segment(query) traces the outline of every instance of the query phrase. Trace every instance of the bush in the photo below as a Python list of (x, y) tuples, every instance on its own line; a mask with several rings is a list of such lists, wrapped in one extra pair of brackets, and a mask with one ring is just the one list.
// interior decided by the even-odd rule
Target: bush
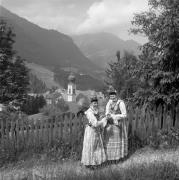
[(56, 116), (62, 114), (62, 111), (58, 108), (55, 106), (51, 104), (45, 106), (39, 111), (42, 113), (44, 113), (42, 114), (49, 117)]
[(59, 140), (58, 142), (56, 141), (53, 146), (48, 148), (43, 148), (45, 149), (41, 151), (41, 154), (45, 153), (46, 157), (50, 160), (57, 160), (55, 161), (64, 159), (68, 160), (66, 159), (75, 160), (80, 160), (81, 156), (82, 146), (82, 142), (80, 141), (74, 144), (73, 146), (68, 143), (67, 143), (63, 140)]
[(1, 113), (0, 111), (0, 121), (3, 121), (3, 123), (14, 121), (18, 120), (19, 119), (21, 121), (26, 121), (27, 119), (27, 115), (22, 113), (23, 112), (19, 112), (15, 111), (17, 112), (2, 111)]
[(63, 99), (61, 99), (55, 104), (49, 104), (43, 107), (40, 111), (42, 113), (47, 116), (51, 117), (53, 116), (57, 116), (63, 113), (68, 111), (69, 110), (69, 106), (67, 105)]
[(32, 96), (28, 96), (24, 103), (22, 104), (21, 109), (23, 112), (29, 115), (35, 114), (39, 113), (39, 109), (43, 107), (46, 103), (46, 102), (43, 96), (41, 96), (43, 95), (34, 97)]
[(156, 148), (176, 148), (179, 144), (179, 129), (173, 128), (169, 128), (171, 129), (166, 130), (168, 129), (160, 130), (156, 131), (153, 135), (148, 138), (148, 142), (151, 147)]
[(59, 99), (55, 105), (55, 106), (61, 110), (63, 112), (67, 112), (69, 110), (69, 106), (68, 105), (65, 101), (65, 100), (61, 98), (62, 99)]

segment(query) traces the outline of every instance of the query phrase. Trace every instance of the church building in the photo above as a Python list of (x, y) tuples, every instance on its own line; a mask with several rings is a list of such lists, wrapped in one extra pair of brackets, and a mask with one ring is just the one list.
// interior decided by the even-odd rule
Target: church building
[(67, 97), (67, 101), (70, 102), (76, 102), (76, 79), (74, 74), (72, 73), (71, 73), (68, 78), (68, 82)]

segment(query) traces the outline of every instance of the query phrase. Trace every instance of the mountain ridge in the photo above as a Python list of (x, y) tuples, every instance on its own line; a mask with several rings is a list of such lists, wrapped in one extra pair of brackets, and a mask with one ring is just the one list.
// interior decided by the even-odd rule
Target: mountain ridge
[(85, 34), (72, 36), (74, 41), (84, 54), (95, 63), (102, 68), (106, 68), (107, 64), (111, 61), (115, 60), (116, 58), (116, 51), (120, 50), (122, 56), (124, 55), (124, 51), (127, 51), (133, 53), (134, 55), (138, 55), (140, 53), (139, 46), (140, 48), (140, 44), (137, 42), (133, 40), (123, 40), (117, 36), (113, 34), (104, 32), (99, 32), (101, 33)]
[(73, 41), (73, 39), (67, 35), (66, 35), (55, 30), (48, 30), (37, 25), (11, 12), (2, 6), (0, 6), (0, 13), (1, 19), (5, 19), (9, 25), (11, 25), (16, 35), (14, 47), (17, 51), (19, 55), (28, 61), (36, 63), (41, 65), (52, 66), (60, 66), (64, 67), (71, 66), (77, 67), (79, 70), (89, 72), (95, 70), (99, 70), (100, 68), (96, 66), (96, 65), (83, 55), (83, 54)]

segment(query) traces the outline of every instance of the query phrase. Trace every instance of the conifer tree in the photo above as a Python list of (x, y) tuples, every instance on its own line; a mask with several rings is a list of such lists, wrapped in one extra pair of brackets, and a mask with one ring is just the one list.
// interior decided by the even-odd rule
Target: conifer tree
[(28, 70), (25, 66), (24, 61), (18, 56), (16, 56), (16, 52), (13, 49), (14, 39), (15, 35), (12, 31), (12, 29), (8, 26), (4, 20), (1, 20), (0, 23), (0, 103), (8, 104), (10, 102), (15, 100), (19, 102), (23, 101), (26, 95), (29, 82), (28, 74)]
[(132, 98), (134, 93), (136, 92), (138, 85), (138, 81), (133, 75), (133, 69), (135, 69), (137, 64), (138, 59), (132, 54), (126, 51), (124, 54), (124, 57), (121, 58), (120, 56), (120, 52), (118, 50), (116, 54), (117, 58), (117, 61), (109, 63), (109, 65), (106, 71), (107, 78), (106, 82), (108, 85), (112, 85), (118, 92), (121, 98), (128, 99)]

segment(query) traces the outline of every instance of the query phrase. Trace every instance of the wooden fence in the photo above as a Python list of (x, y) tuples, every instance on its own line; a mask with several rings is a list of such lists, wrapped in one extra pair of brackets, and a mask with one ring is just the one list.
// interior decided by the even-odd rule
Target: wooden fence
[[(20, 150), (24, 148), (27, 149), (35, 147), (35, 148), (47, 146), (52, 146), (56, 143), (62, 140), (72, 145), (77, 144), (81, 141), (83, 137), (84, 127), (85, 118), (82, 116), (78, 117), (72, 113), (64, 113), (64, 114), (49, 120), (40, 121), (36, 123), (27, 123), (26, 121), (18, 120), (9, 122), (0, 120), (0, 150), (10, 150), (15, 149), (16, 151)], [(179, 128), (179, 104), (169, 108), (165, 106), (164, 107), (160, 106), (156, 108), (151, 109), (143, 107), (135, 107), (129, 106), (127, 107), (128, 117), (128, 128), (130, 135), (136, 135), (142, 140), (144, 140), (151, 135), (158, 129), (167, 129), (171, 127)]]
[(144, 140), (151, 135), (157, 131), (155, 130), (164, 129), (169, 129), (173, 127), (174, 128), (179, 128), (179, 104), (176, 106), (161, 106), (150, 108), (142, 107), (138, 107), (128, 106), (127, 110), (128, 114), (128, 126), (130, 133), (130, 134), (134, 135), (134, 134), (142, 140)]
[(42, 121), (38, 121), (31, 123), (28, 122), (23, 120), (17, 119), (16, 121), (6, 122), (0, 121), (0, 149), (6, 151), (9, 149), (10, 151), (15, 149), (17, 151), (22, 149), (37, 148), (48, 146), (52, 146), (56, 143), (62, 140), (67, 143), (73, 145), (73, 144), (77, 144), (81, 137), (83, 132), (82, 130), (83, 128), (83, 116), (81, 116), (77, 118), (75, 114), (71, 113), (66, 113), (54, 118)]

